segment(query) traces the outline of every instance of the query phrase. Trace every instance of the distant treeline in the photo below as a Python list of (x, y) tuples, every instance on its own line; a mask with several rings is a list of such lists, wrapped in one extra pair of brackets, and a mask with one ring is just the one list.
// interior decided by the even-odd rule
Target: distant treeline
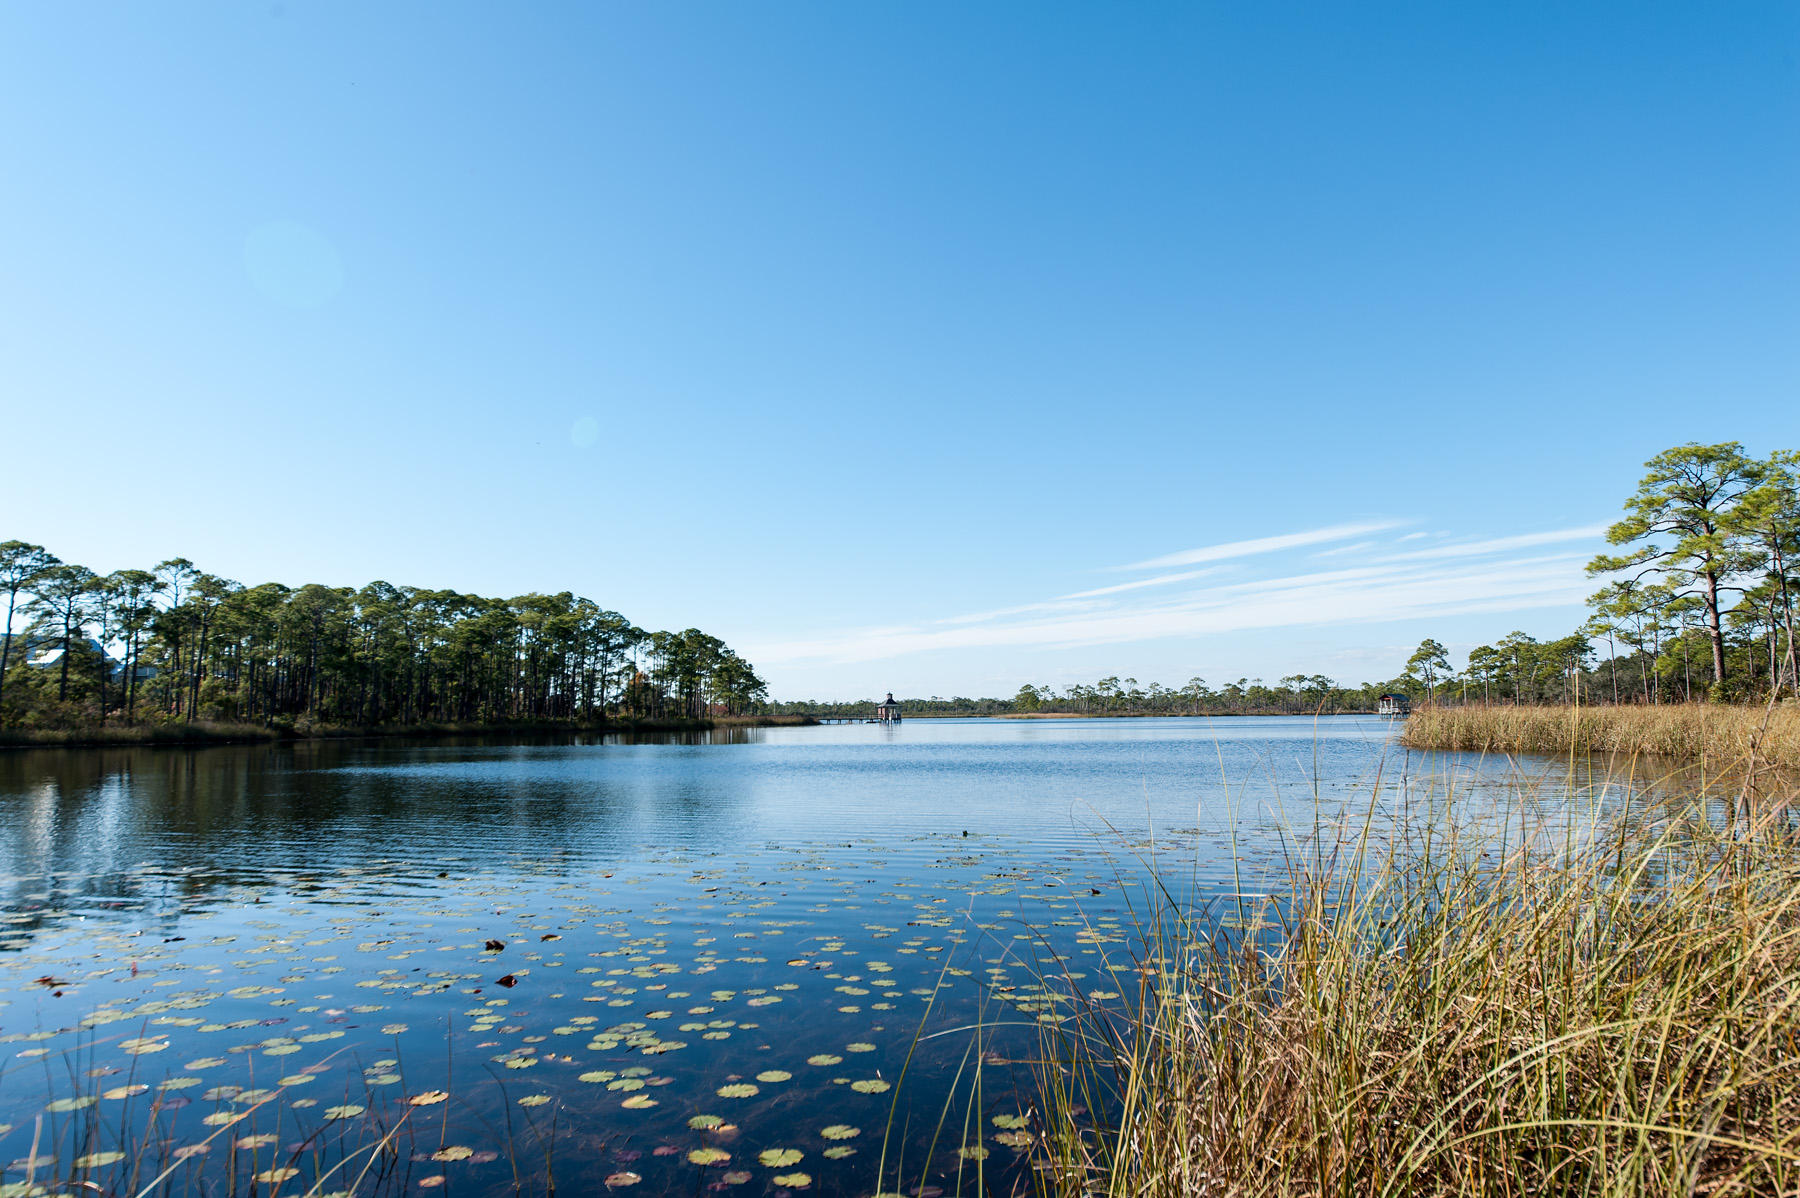
[[(1177, 688), (1154, 682), (1142, 684), (1135, 678), (1108, 677), (1091, 684), (1072, 684), (1060, 691), (1049, 685), (1025, 684), (1013, 698), (930, 697), (899, 700), (903, 716), (985, 716), (1065, 714), (1087, 716), (1212, 715), (1285, 714), (1373, 712), (1380, 695), (1395, 688), (1395, 684), (1341, 685), (1327, 677), (1293, 675), (1268, 686), (1260, 679), (1242, 678), (1215, 688), (1198, 677)], [(832, 718), (850, 718), (874, 714), (875, 699), (842, 702), (813, 700), (769, 703), (769, 711)]]
[(498, 598), (374, 582), (360, 589), (269, 583), (248, 587), (201, 571), (183, 557), (104, 575), (64, 562), (36, 544), (0, 542), (0, 599), (7, 620), (0, 650), (0, 727), (63, 728), (165, 720), (371, 727), (433, 723), (496, 724), (514, 721), (694, 718), (752, 710), (767, 694), (749, 663), (718, 639), (695, 629), (655, 633), (570, 592)]

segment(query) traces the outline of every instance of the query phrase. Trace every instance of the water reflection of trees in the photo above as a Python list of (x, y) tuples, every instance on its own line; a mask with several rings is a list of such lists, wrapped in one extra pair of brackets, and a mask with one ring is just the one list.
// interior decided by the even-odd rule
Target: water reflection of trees
[(182, 750), (140, 748), (45, 750), (0, 755), (0, 910), (7, 915), (0, 942), (14, 948), (70, 917), (130, 911), (171, 917), (270, 886), (291, 889), (306, 876), (380, 864), (382, 883), (398, 888), (438, 883), (438, 872), (509, 867), (524, 859), (542, 873), (565, 873), (595, 854), (621, 853), (673, 827), (697, 836), (732, 813), (730, 789), (712, 783), (697, 756), (632, 754), (634, 747), (757, 743), (763, 730), (734, 728), (670, 734), (622, 734), (579, 738), (577, 747), (625, 750), (594, 757), (591, 768), (569, 771), (569, 738), (503, 741), (479, 738), (423, 745), (388, 742), (311, 742)]
[(1439, 818), (1509, 819), (1528, 796), (1539, 828), (1581, 828), (1599, 811), (1648, 809), (1655, 794), (1684, 795), (1696, 784), (1688, 770), (1596, 759), (1515, 761), (1493, 755), (1404, 753), (1352, 734), (1317, 737), (1307, 729), (1224, 741), (1127, 738), (1069, 741), (1033, 727), (1014, 740), (878, 743), (820, 738), (803, 753), (714, 753), (709, 746), (790, 744), (793, 730), (743, 729), (508, 740), (313, 742), (194, 749), (41, 750), (0, 755), (0, 908), (11, 922), (0, 941), (29, 939), (69, 916), (131, 912), (168, 917), (273, 891), (304, 896), (357, 870), (361, 893), (443, 886), (438, 875), (576, 875), (594, 862), (639, 859), (647, 847), (729, 853), (773, 837), (906, 834), (981, 825), (1073, 850), (1113, 839), (1113, 827), (1154, 847), (1168, 831), (1190, 829), (1194, 865), (1208, 877), (1255, 869), (1277, 879), (1294, 853), (1315, 855), (1358, 830), (1372, 803), (1382, 825), (1425, 836)]

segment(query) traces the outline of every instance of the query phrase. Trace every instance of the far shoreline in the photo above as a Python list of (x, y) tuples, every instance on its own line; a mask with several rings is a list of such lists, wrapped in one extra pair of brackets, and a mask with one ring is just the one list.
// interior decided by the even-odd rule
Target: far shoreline
[[(1179, 719), (1240, 718), (1318, 718), (1336, 716), (1377, 716), (1376, 711), (1366, 710), (1335, 710), (1331, 712), (1291, 712), (1266, 710), (1225, 712), (1118, 712), (1096, 713), (1055, 712), (1007, 713), (922, 713), (904, 715), (902, 722), (924, 720), (1084, 720), (1175, 718)], [(825, 719), (859, 719), (864, 717), (815, 717), (813, 723)]]
[(716, 716), (693, 719), (618, 719), (599, 721), (512, 721), (492, 723), (436, 723), (382, 726), (319, 726), (303, 730), (259, 725), (204, 722), (121, 725), (70, 729), (0, 729), (0, 751), (42, 749), (139, 748), (190, 748), (229, 745), (310, 743), (351, 740), (438, 740), (484, 737), (707, 731), (730, 728), (816, 726), (820, 721), (810, 716), (768, 715), (764, 716)]

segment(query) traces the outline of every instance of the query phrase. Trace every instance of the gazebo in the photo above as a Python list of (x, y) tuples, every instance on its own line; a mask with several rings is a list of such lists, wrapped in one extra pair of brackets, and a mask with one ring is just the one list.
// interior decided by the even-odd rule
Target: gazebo
[(901, 704), (895, 700), (892, 692), (888, 692), (885, 701), (877, 705), (876, 712), (877, 720), (882, 723), (898, 723), (901, 719)]

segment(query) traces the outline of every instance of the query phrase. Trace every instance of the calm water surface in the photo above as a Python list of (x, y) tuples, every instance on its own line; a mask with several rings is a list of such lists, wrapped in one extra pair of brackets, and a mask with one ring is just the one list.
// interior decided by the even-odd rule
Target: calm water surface
[(174, 1193), (440, 1192), (733, 1192), (1011, 1191), (1026, 1182), (1030, 1052), (1042, 1025), (1062, 1018), (1075, 994), (1106, 1003), (1134, 987), (1129, 927), (1150, 869), (1200, 895), (1278, 889), (1285, 863), (1375, 806), (1387, 819), (1420, 783), (1455, 775), (1473, 800), (1506, 793), (1506, 761), (1412, 755), (1391, 747), (1387, 722), (1343, 716), (1325, 720), (935, 721), (519, 744), (363, 742), (180, 750), (33, 751), (0, 757), (0, 1182), (87, 1176), (107, 1193), (133, 1193), (168, 1166)]

